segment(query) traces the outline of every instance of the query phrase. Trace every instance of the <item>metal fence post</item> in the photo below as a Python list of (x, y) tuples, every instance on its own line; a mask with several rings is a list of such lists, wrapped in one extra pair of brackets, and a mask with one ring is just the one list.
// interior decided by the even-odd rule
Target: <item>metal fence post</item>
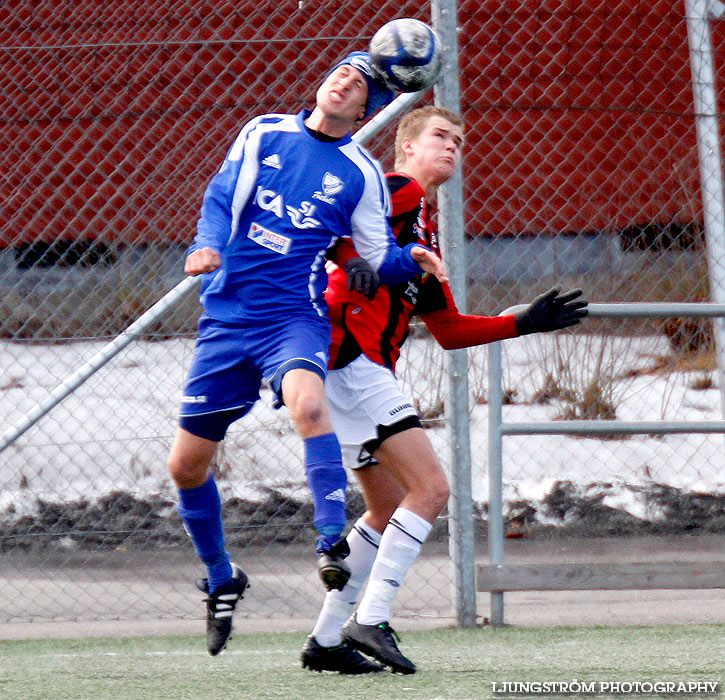
[[(449, 352), (447, 367), (447, 390), (446, 413), (449, 427), (451, 458), (451, 497), (449, 503), (450, 552), (454, 568), (453, 587), (453, 600), (458, 626), (473, 627), (476, 621), (475, 576), (475, 555), (469, 426), (468, 421), (468, 365), (466, 349)], [(466, 307), (466, 260), (464, 246), (463, 197), (462, 173), (459, 167), (453, 177), (438, 189), (439, 207), (439, 227), (452, 290), (459, 308), (464, 312)], [(457, 9), (455, 0), (433, 0), (432, 5), (432, 21), (441, 38), (446, 51), (442, 77), (435, 89), (435, 103), (460, 115), (460, 99), (457, 27)]]
[[(725, 6), (722, 2), (703, 0), (685, 0), (686, 13), (700, 170), (700, 174), (711, 300), (716, 303), (725, 303), (725, 199), (723, 191), (723, 178), (712, 44), (709, 20), (722, 17), (725, 13)], [(725, 319), (717, 318), (714, 322), (720, 380), (722, 414), (725, 418)]]
[[(489, 429), (488, 446), (489, 491), (488, 524), (489, 564), (502, 566), (504, 555), (502, 461), (502, 386), (501, 382), (502, 360), (502, 351), (501, 342), (490, 343), (488, 350), (488, 425)], [(504, 601), (503, 592), (495, 591), (490, 594), (490, 623), (498, 627), (504, 623)]]
[[(646, 434), (659, 435), (681, 433), (725, 433), (725, 421), (671, 421), (665, 420), (641, 421), (604, 420), (600, 419), (582, 420), (525, 421), (509, 422), (503, 421), (502, 356), (502, 342), (495, 342), (488, 345), (488, 421), (489, 493), (488, 526), (489, 564), (502, 568), (504, 561), (503, 472), (503, 435), (581, 435)], [(683, 303), (641, 303), (589, 304), (589, 316), (593, 318), (644, 318), (655, 319), (680, 317), (725, 319), (725, 304)], [(492, 591), (490, 595), (490, 623), (495, 626), (504, 625), (504, 591)], [(499, 315), (511, 314), (524, 309), (523, 304), (504, 309)]]

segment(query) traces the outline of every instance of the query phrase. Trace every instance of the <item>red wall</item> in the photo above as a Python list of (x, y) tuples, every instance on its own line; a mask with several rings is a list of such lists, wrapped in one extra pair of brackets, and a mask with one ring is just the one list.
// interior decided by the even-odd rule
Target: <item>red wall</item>
[[(393, 16), (429, 17), (430, 8), (414, 3), (305, 3), (301, 11), (296, 2), (160, 1), (77, 2), (8, 2), (0, 5), (0, 139), (0, 245), (59, 240), (191, 241), (203, 190), (241, 124), (256, 113), (296, 110), (312, 102), (314, 89), (330, 64), (351, 49), (364, 47), (375, 29)], [(463, 110), (467, 125), (465, 172), (469, 229), (475, 235), (548, 233), (613, 229), (637, 223), (693, 220), (700, 212), (686, 30), (681, 3), (625, 1), (615, 8), (604, 2), (463, 0), (459, 10)], [(391, 135), (377, 140), (374, 152), (392, 142)]]
[(461, 45), (466, 119), (476, 127), (469, 130), (466, 176), (472, 230), (479, 234), (606, 231), (638, 224), (692, 221), (700, 211), (690, 72), (684, 9), (681, 2), (543, 2), (468, 1), (461, 4), (459, 19), (464, 29)]

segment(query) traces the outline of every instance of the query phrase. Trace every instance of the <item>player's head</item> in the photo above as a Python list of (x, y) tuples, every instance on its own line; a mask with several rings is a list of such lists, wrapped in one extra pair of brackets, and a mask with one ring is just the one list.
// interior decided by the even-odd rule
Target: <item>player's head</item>
[(364, 80), (366, 90), (361, 102), (358, 106), (360, 111), (356, 116), (356, 120), (361, 120), (370, 116), (378, 109), (390, 103), (395, 94), (376, 77), (371, 64), (369, 54), (362, 51), (354, 51), (331, 68), (318, 91), (318, 105), (320, 100), (320, 92), (330, 87), (331, 83), (341, 75), (349, 76), (353, 70), (355, 76), (361, 75)]
[(405, 172), (415, 177), (424, 188), (435, 187), (449, 179), (460, 161), (463, 142), (463, 121), (460, 116), (447, 109), (433, 106), (427, 106), (413, 110), (404, 116), (397, 127), (395, 145), (395, 170)]

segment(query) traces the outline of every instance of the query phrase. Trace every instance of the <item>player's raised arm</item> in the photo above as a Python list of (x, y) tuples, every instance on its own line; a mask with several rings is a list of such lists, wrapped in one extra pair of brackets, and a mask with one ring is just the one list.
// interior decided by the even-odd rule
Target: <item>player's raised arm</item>
[[(239, 133), (226, 155), (221, 167), (209, 183), (205, 191), (193, 245), (190, 247), (185, 264), (185, 273), (193, 276), (213, 272), (222, 265), (221, 253), (232, 239), (238, 222), (238, 213), (235, 219), (235, 212), (240, 212), (252, 192), (250, 186), (239, 188), (238, 183), (242, 163), (246, 156), (249, 135), (262, 118), (256, 118), (246, 125)], [(253, 168), (248, 170), (248, 181), (252, 181), (251, 175), (256, 172), (256, 166), (252, 158)]]
[[(221, 170), (212, 178), (205, 191), (200, 212), (200, 217), (197, 223), (197, 232), (189, 252), (189, 256), (206, 248), (221, 252), (231, 237), (233, 223), (230, 203), (236, 186), (239, 169), (238, 163), (231, 163), (226, 159)], [(211, 270), (200, 270), (200, 272), (208, 272)]]

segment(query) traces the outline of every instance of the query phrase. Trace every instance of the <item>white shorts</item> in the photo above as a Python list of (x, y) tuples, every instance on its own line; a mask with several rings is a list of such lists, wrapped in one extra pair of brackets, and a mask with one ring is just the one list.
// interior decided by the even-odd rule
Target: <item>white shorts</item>
[(390, 426), (410, 417), (418, 418), (417, 410), (402, 392), (395, 376), (391, 370), (361, 355), (343, 369), (329, 371), (325, 381), (327, 401), (332, 424), (341, 446), (344, 465), (351, 468), (358, 468), (374, 462), (370, 454), (363, 446), (368, 441), (380, 439), (378, 426)]

